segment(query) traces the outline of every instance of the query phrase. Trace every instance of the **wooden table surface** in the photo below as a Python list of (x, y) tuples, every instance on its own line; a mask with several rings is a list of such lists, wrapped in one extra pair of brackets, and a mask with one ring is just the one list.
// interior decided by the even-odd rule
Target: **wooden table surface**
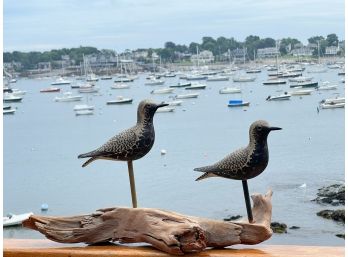
[[(3, 243), (4, 255), (6, 257), (93, 257), (126, 257), (130, 256), (139, 257), (159, 257), (172, 256), (157, 250), (149, 246), (125, 246), (115, 245), (93, 246), (87, 246), (84, 244), (62, 244), (43, 239), (4, 239)], [(244, 257), (250, 256), (261, 257), (321, 257), (344, 257), (344, 247), (316, 246), (275, 245), (264, 245), (242, 246), (243, 245), (222, 249), (208, 249), (200, 253), (186, 255), (192, 257), (198, 256), (203, 257), (225, 257), (229, 256)]]

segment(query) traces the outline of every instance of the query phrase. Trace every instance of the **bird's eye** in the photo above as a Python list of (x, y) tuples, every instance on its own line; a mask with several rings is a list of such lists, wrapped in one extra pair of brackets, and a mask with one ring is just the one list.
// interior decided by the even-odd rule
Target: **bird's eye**
[(260, 131), (262, 130), (262, 127), (261, 126), (257, 126), (257, 130)]

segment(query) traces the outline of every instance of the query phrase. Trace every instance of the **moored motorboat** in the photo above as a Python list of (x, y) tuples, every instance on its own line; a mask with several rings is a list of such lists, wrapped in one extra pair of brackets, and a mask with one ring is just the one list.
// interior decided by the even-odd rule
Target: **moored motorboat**
[(3, 93), (12, 93), (12, 88), (6, 86), (4, 87), (3, 88)]
[(291, 84), (290, 87), (290, 88), (299, 87), (304, 87), (302, 88), (309, 87), (316, 87), (318, 86), (318, 82), (299, 82), (295, 84)]
[(207, 79), (208, 76), (204, 75), (195, 74), (193, 75), (188, 75), (186, 76), (186, 80), (192, 81), (193, 80), (203, 80)]
[(52, 82), (51, 85), (66, 85), (71, 84), (71, 81), (67, 80), (63, 79), (65, 78), (59, 77), (59, 78), (55, 80), (57, 81)]
[(16, 89), (12, 89), (12, 94), (15, 96), (24, 96), (26, 93), (27, 92), (22, 90)]
[(88, 84), (86, 85), (80, 86), (78, 90), (79, 93), (95, 93), (99, 91), (99, 87), (97, 87), (93, 85)]
[(129, 84), (121, 83), (113, 83), (115, 84), (111, 86), (111, 89), (126, 89), (130, 87)]
[(133, 82), (134, 80), (134, 78), (128, 77), (120, 77), (114, 80), (115, 83), (122, 83)]
[(42, 93), (59, 92), (60, 90), (60, 88), (56, 87), (50, 87), (42, 89), (39, 91)]
[(307, 82), (312, 80), (313, 78), (314, 77), (298, 76), (300, 77), (295, 77), (287, 79), (290, 81), (288, 82)]
[(165, 73), (164, 76), (165, 77), (176, 77), (176, 74), (175, 73), (167, 72), (169, 73)]
[(94, 106), (89, 105), (85, 104), (78, 104), (80, 105), (75, 105), (73, 110), (75, 111), (88, 110), (94, 110)]
[(161, 88), (153, 90), (152, 89), (151, 94), (168, 94), (173, 93), (174, 89), (175, 88)]
[(345, 107), (345, 103), (344, 102), (342, 103), (324, 103), (320, 104), (320, 108), (323, 109), (330, 109), (339, 108), (343, 108)]
[(302, 76), (302, 73), (298, 72), (283, 72), (280, 74), (276, 76), (279, 78), (291, 78), (298, 77)]
[(191, 86), (191, 83), (189, 82), (187, 83), (179, 83), (175, 85), (170, 85), (169, 87), (173, 88), (180, 87), (186, 87)]
[(323, 85), (315, 88), (320, 91), (325, 90), (335, 90), (337, 89), (337, 85)]
[(256, 77), (246, 76), (235, 76), (237, 77), (233, 77), (233, 82), (251, 82), (255, 81)]
[(321, 103), (328, 104), (332, 104), (345, 103), (345, 97), (337, 97), (335, 98), (331, 98), (322, 100)]
[(175, 96), (175, 99), (182, 99), (193, 98), (197, 98), (199, 95), (199, 93), (190, 93), (188, 94), (180, 94)]
[(30, 212), (29, 213), (25, 213), (16, 215), (17, 214), (11, 214), (5, 217), (3, 217), (3, 227), (14, 226), (18, 225), (22, 225), (22, 223), (23, 221), (28, 219), (34, 213)]
[(181, 100), (174, 100), (172, 101), (165, 102), (169, 105), (167, 106), (178, 106), (182, 104), (184, 102)]
[(87, 75), (86, 81), (89, 82), (96, 82), (100, 79), (93, 73), (91, 73)]
[(152, 85), (150, 86), (157, 85), (162, 85), (166, 82), (163, 80), (153, 78), (151, 79), (147, 82), (145, 82), (145, 85)]
[(87, 115), (93, 115), (94, 113), (94, 111), (92, 110), (77, 110), (76, 112), (75, 110), (75, 114), (76, 116)]
[(250, 69), (246, 70), (246, 73), (260, 73), (261, 71), (261, 69), (253, 68), (254, 69)]
[(339, 76), (343, 75), (344, 77), (345, 73), (345, 70), (340, 70), (338, 73)]
[(191, 86), (185, 87), (185, 90), (194, 90), (205, 89), (206, 87), (206, 85), (199, 83), (192, 83)]
[(17, 109), (13, 109), (11, 108), (9, 109), (3, 109), (3, 115), (14, 114), (16, 110)]
[(290, 95), (293, 96), (300, 96), (305, 95), (309, 95), (314, 91), (311, 89), (302, 89), (300, 86), (300, 88), (294, 91), (289, 92)]
[(162, 107), (157, 109), (156, 112), (157, 113), (172, 112), (176, 109), (173, 107), (165, 106), (167, 107)]
[(16, 96), (11, 93), (5, 93), (3, 96), (3, 102), (21, 102), (23, 98), (19, 96)]
[(277, 79), (273, 79), (263, 82), (263, 85), (275, 85), (286, 84), (286, 81), (285, 80)]
[(227, 76), (218, 75), (214, 75), (212, 76), (208, 76), (207, 81), (213, 82), (216, 81), (228, 81), (229, 79), (229, 77)]
[(133, 100), (132, 98), (126, 98), (122, 96), (118, 96), (117, 95), (116, 100), (113, 100), (107, 101), (107, 105), (118, 104), (131, 104)]
[(104, 75), (106, 76), (103, 76), (99, 79), (104, 80), (111, 80), (112, 78), (112, 76)]
[(268, 101), (275, 101), (290, 100), (291, 95), (286, 92), (283, 94), (282, 94), (275, 96), (269, 96), (265, 99)]
[(80, 101), (82, 98), (82, 96), (76, 95), (72, 95), (72, 93), (70, 92), (67, 92), (63, 93), (63, 95), (59, 97), (55, 97), (54, 101), (55, 100), (57, 102), (65, 102)]
[(241, 100), (237, 99), (239, 100), (229, 100), (228, 107), (238, 107), (249, 106), (250, 104), (250, 102), (248, 102)]
[(321, 91), (322, 90), (333, 90), (337, 89), (338, 86), (337, 85), (333, 85), (328, 81), (324, 81), (321, 86), (316, 87), (316, 89)]
[(241, 89), (240, 88), (230, 87), (225, 87), (219, 90), (220, 95), (221, 94), (228, 94), (241, 93)]

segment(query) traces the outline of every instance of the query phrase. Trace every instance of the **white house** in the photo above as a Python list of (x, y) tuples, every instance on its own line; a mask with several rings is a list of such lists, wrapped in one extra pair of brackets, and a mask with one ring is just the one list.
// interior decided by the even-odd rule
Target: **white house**
[(292, 55), (295, 56), (311, 56), (313, 52), (313, 48), (311, 48), (307, 46), (301, 46), (303, 47), (293, 49), (291, 52)]
[(326, 47), (325, 50), (325, 55), (337, 55), (338, 51), (339, 51), (339, 47), (337, 46), (328, 46), (330, 47)]
[(197, 55), (197, 54), (191, 56), (191, 62), (196, 63), (210, 63), (214, 61), (214, 56), (212, 52), (207, 50), (204, 50)]
[(257, 57), (260, 58), (268, 58), (277, 57), (275, 56), (279, 55), (279, 51), (278, 48), (274, 47), (269, 47), (267, 48), (257, 49)]

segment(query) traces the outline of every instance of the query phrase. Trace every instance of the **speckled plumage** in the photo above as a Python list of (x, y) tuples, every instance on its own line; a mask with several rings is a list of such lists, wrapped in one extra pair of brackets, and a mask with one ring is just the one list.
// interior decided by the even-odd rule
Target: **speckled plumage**
[(266, 121), (260, 120), (251, 124), (249, 131), (249, 143), (247, 147), (238, 149), (221, 160), (212, 165), (193, 169), (196, 171), (204, 172), (204, 174), (196, 179), (197, 180), (215, 176), (238, 180), (246, 180), (255, 177), (264, 171), (267, 166), (269, 157), (267, 142), (267, 137), (270, 131), (281, 129), (274, 127), (270, 127)]
[(91, 157), (82, 166), (84, 167), (93, 161), (99, 159), (104, 159), (126, 161), (136, 160), (146, 155), (151, 149), (155, 140), (155, 133), (153, 123), (153, 117), (157, 109), (157, 108), (167, 105), (163, 104), (158, 105), (149, 100), (144, 100), (139, 103), (137, 114), (137, 122), (135, 126), (123, 131), (110, 139), (100, 147), (95, 150), (78, 156), (78, 158), (82, 158)]

